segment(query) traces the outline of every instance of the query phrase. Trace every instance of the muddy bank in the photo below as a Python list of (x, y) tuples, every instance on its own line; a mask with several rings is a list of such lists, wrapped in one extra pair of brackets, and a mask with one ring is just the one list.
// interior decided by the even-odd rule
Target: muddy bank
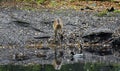
[[(78, 46), (76, 45), (72, 46), (68, 45), (66, 47), (66, 44), (76, 44), (79, 42), (83, 44), (87, 42), (87, 43), (91, 43), (90, 42), (102, 44), (102, 42), (109, 40), (111, 38), (118, 37), (120, 32), (119, 30), (120, 26), (120, 20), (119, 22), (120, 17), (118, 15), (111, 17), (106, 17), (108, 16), (102, 17), (97, 17), (95, 14), (98, 12), (92, 12), (94, 13), (88, 12), (74, 11), (70, 10), (64, 11), (54, 11), (46, 10), (34, 11), (30, 11), (20, 10), (16, 8), (0, 8), (0, 63), (3, 64), (39, 64), (37, 63), (44, 64), (49, 64), (53, 63), (55, 58), (54, 53), (54, 48), (56, 47), (57, 49), (58, 59), (60, 54), (61, 56), (61, 50), (63, 54), (64, 55), (59, 58), (61, 59), (62, 57), (63, 63), (71, 63), (75, 61), (71, 61), (71, 57), (70, 53), (73, 52), (78, 53), (81, 51), (77, 49)], [(93, 52), (94, 53), (84, 50), (83, 51), (84, 57), (81, 57), (83, 58), (79, 61), (88, 62), (99, 62), (116, 63), (120, 62), (119, 51), (117, 51), (117, 55), (117, 57), (115, 54), (116, 52), (111, 51), (112, 53), (110, 55), (100, 56)], [(64, 39), (62, 43), (63, 45), (61, 49), (59, 46), (45, 46), (53, 42), (49, 40), (54, 38), (53, 34), (54, 35), (52, 26), (54, 19), (60, 17), (61, 17), (62, 20), (64, 24), (63, 31), (64, 29)], [(89, 48), (94, 46), (86, 46), (88, 47), (83, 46), (83, 48)], [(114, 48), (112, 46), (112, 41), (109, 46), (110, 48)], [(15, 56), (19, 56), (21, 57), (22, 54), (22, 59)], [(116, 49), (119, 44), (116, 45)], [(103, 46), (99, 46), (98, 48), (102, 47)], [(98, 34), (101, 32), (102, 32), (102, 34)], [(106, 38), (101, 38), (101, 37), (105, 37)], [(119, 43), (120, 41), (116, 41)], [(77, 47), (76, 48), (72, 48), (75, 47)], [(90, 39), (93, 38), (95, 39)]]

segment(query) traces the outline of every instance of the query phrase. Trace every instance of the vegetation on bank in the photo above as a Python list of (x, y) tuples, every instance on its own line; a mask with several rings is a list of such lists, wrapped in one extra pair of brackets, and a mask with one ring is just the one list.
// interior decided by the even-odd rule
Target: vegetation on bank
[(118, 13), (120, 13), (120, 8), (119, 10), (115, 10), (111, 12), (107, 11), (109, 10), (104, 10), (96, 14), (96, 16), (101, 17), (106, 16), (110, 16), (108, 17), (114, 16)]
[[(86, 1), (96, 1), (94, 0), (15, 0), (17, 1), (30, 2), (34, 2), (38, 4), (44, 4), (56, 2), (73, 2)], [(100, 1), (117, 1), (115, 0), (97, 0)]]
[[(89, 8), (90, 9), (94, 11), (95, 9), (95, 12), (97, 8), (98, 10), (102, 5), (102, 8), (107, 8), (112, 6), (117, 7), (119, 6), (120, 8), (120, 1), (115, 2), (117, 1), (115, 0), (96, 0), (98, 1), (94, 0), (0, 0), (1, 4), (2, 2), (1, 6), (7, 5), (7, 7), (12, 7), (12, 5), (16, 6), (20, 8), (30, 10), (39, 9), (43, 8), (41, 9), (47, 9), (45, 8), (50, 9), (60, 9), (58, 10), (62, 9), (60, 10), (64, 9), (68, 9), (79, 10), (83, 10), (83, 11)], [(103, 12), (103, 9), (102, 10)]]

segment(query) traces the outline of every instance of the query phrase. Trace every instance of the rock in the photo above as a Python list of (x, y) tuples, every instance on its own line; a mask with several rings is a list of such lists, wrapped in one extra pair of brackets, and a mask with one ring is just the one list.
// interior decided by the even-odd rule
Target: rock
[(36, 39), (49, 39), (51, 37), (49, 36), (43, 35), (45, 36), (33, 37)]
[(85, 51), (87, 51), (96, 55), (104, 56), (107, 55), (112, 55), (113, 53), (112, 46), (111, 45), (103, 44), (97, 45), (96, 47), (95, 43), (93, 46), (87, 46), (89, 47), (85, 48)]
[(87, 6), (86, 7), (85, 9), (92, 10), (93, 10), (93, 9)]
[(109, 8), (111, 9), (107, 9), (108, 12), (112, 12), (115, 11), (114, 7)]
[(113, 53), (112, 49), (110, 48), (103, 48), (99, 50), (97, 50), (99, 51), (95, 53), (99, 53), (97, 54), (103, 56), (108, 55), (112, 55)]
[(83, 41), (89, 43), (87, 47), (88, 48), (85, 48), (86, 51), (99, 55), (103, 56), (104, 55), (112, 55), (113, 53), (113, 52), (112, 48), (110, 44), (113, 39), (112, 40), (112, 35), (113, 33), (110, 29), (106, 28), (101, 28), (103, 27), (99, 28), (95, 28), (85, 31), (85, 33), (84, 33), (82, 38), (85, 40)]
[(14, 60), (21, 61), (29, 59), (30, 58), (26, 55), (22, 53), (16, 53), (18, 54), (14, 54), (12, 58)]
[(90, 29), (86, 31), (85, 31), (82, 37), (84, 40), (84, 42), (96, 43), (105, 41), (111, 38), (113, 33), (110, 29), (104, 28), (92, 28), (94, 29)]
[(120, 37), (118, 37), (114, 39), (111, 44), (113, 49), (116, 51), (120, 51)]
[(79, 9), (83, 11), (85, 9), (83, 8)]
[(14, 23), (16, 25), (23, 27), (29, 27), (30, 25), (30, 23), (22, 21), (23, 20), (19, 21), (21, 20), (17, 20), (10, 23)]
[(40, 58), (46, 58), (48, 56), (45, 54), (37, 53), (36, 56)]

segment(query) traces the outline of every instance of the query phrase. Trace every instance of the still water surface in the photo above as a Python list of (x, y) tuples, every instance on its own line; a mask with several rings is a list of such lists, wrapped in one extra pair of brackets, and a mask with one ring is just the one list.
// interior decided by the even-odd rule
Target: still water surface
[(111, 64), (97, 63), (74, 63), (72, 64), (66, 64), (61, 66), (60, 70), (56, 70), (53, 65), (48, 64), (40, 65), (29, 65), (25, 66), (19, 65), (10, 65), (12, 64), (8, 65), (1, 65), (0, 67), (0, 71), (120, 71), (120, 64)]

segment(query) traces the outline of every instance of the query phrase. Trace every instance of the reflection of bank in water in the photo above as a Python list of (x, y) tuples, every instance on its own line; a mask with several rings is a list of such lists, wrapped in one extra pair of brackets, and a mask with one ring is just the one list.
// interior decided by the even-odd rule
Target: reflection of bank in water
[[(55, 58), (52, 63), (54, 68), (57, 70), (60, 70), (62, 66), (64, 63), (63, 64), (64, 61), (62, 57), (55, 57)], [(84, 56), (81, 52), (80, 54), (70, 54), (73, 56), (71, 56), (69, 61), (71, 62), (70, 63), (82, 61), (84, 60)], [(74, 60), (71, 60), (72, 59)], [(69, 63), (69, 62), (68, 62), (68, 63)]]
[[(52, 63), (52, 64), (54, 68), (54, 69), (59, 70), (60, 70), (63, 64), (65, 64), (64, 61), (65, 60), (67, 60), (67, 63), (72, 63), (82, 61), (84, 60), (84, 56), (82, 52), (75, 52), (77, 51), (73, 52), (75, 51), (65, 50), (58, 50), (57, 47), (54, 49), (54, 59)], [(66, 58), (66, 54), (70, 56), (68, 56)], [(70, 52), (72, 53), (69, 53)]]

